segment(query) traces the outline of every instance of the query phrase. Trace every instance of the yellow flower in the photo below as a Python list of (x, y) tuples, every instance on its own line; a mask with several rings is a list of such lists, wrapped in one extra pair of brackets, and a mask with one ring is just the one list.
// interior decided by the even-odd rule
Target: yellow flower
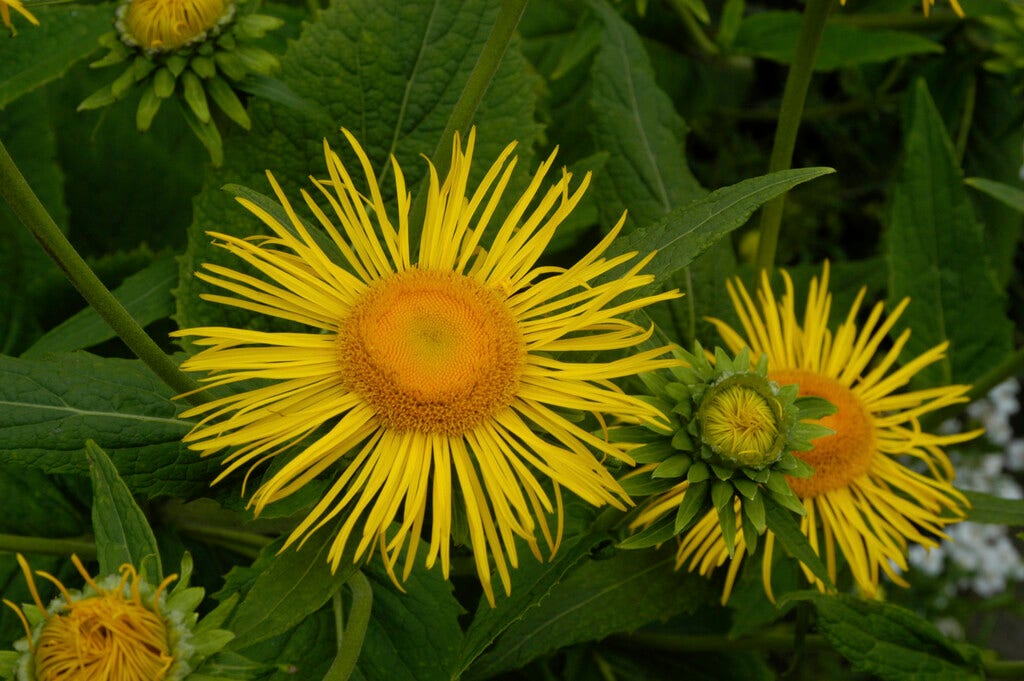
[[(3, 601), (19, 615), (27, 635), (27, 647), (19, 662), (19, 677), (39, 681), (55, 681), (67, 679), (118, 681), (161, 681), (181, 678), (187, 669), (180, 665), (175, 669), (176, 658), (173, 642), (178, 633), (165, 620), (161, 612), (161, 597), (168, 584), (178, 576), (170, 575), (155, 590), (139, 578), (133, 566), (126, 564), (121, 567), (120, 576), (111, 576), (99, 583), (92, 578), (76, 555), (71, 558), (87, 585), (83, 592), (70, 591), (54, 576), (41, 570), (35, 573), (56, 585), (61, 595), (47, 607), (42, 602), (26, 560), (19, 554), (17, 558), (35, 602), (35, 611), (28, 605), (24, 611), (9, 600)], [(39, 620), (34, 626), (30, 620)]]
[[(810, 544), (824, 561), (833, 582), (837, 575), (837, 550), (849, 564), (855, 584), (868, 596), (876, 594), (881, 572), (900, 585), (907, 586), (894, 567), (905, 569), (908, 541), (935, 548), (945, 525), (962, 519), (967, 501), (952, 485), (953, 469), (941, 447), (975, 438), (981, 431), (942, 436), (921, 431), (920, 416), (965, 401), (969, 386), (955, 385), (898, 393), (920, 369), (943, 358), (948, 344), (942, 343), (896, 369), (892, 369), (911, 332), (906, 329), (884, 354), (878, 349), (909, 302), (904, 299), (887, 318), (879, 302), (859, 331), (856, 320), (865, 292), (861, 291), (843, 323), (833, 332), (827, 328), (831, 305), (827, 262), (820, 281), (813, 279), (801, 324), (796, 314), (792, 281), (784, 271), (785, 294), (777, 301), (764, 274), (756, 304), (740, 282), (728, 289), (743, 328), (742, 335), (721, 320), (711, 320), (732, 352), (749, 346), (754, 356), (768, 355), (769, 377), (780, 385), (798, 384), (800, 395), (825, 398), (839, 410), (819, 422), (836, 433), (815, 439), (811, 450), (798, 455), (815, 469), (810, 478), (786, 477), (807, 512), (800, 525)], [(729, 558), (715, 511), (705, 515), (683, 539), (676, 562), (707, 575)], [(728, 597), (744, 553), (743, 537), (738, 532), (736, 550), (727, 574), (723, 603)], [(763, 561), (763, 585), (771, 598), (771, 567), (774, 535), (767, 531)], [(910, 458), (923, 463), (929, 473), (921, 474), (903, 465)], [(807, 578), (822, 590), (825, 585), (801, 564)]]
[(126, 41), (148, 50), (170, 51), (204, 38), (208, 31), (229, 20), (234, 10), (234, 3), (229, 0), (130, 0), (118, 9), (118, 27)]
[(30, 12), (26, 9), (20, 0), (0, 0), (0, 19), (3, 23), (10, 31), (12, 36), (17, 33), (13, 26), (10, 10), (13, 9), (25, 17), (28, 21), (34, 25), (39, 25), (38, 19)]
[[(183, 415), (204, 417), (185, 440), (205, 456), (230, 448), (220, 479), (241, 467), (254, 467), (290, 449), (298, 453), (265, 481), (250, 500), (255, 512), (298, 491), (320, 474), (337, 476), (329, 490), (287, 540), (290, 546), (338, 516), (345, 518), (328, 557), (335, 568), (352, 543), (355, 560), (370, 556), (378, 545), (389, 571), (405, 550), (404, 577), (408, 576), (419, 549), (421, 531), (429, 533), (426, 562), (448, 573), (453, 514), (464, 515), (476, 566), (486, 597), (493, 603), (491, 559), (508, 594), (520, 536), (539, 559), (538, 528), (553, 553), (562, 525), (562, 486), (594, 505), (630, 503), (627, 495), (593, 454), (629, 461), (622, 445), (606, 442), (560, 413), (560, 409), (651, 422), (662, 419), (655, 407), (619, 391), (610, 380), (675, 364), (663, 347), (608, 361), (576, 362), (561, 353), (611, 351), (634, 347), (652, 334), (621, 316), (652, 303), (678, 296), (673, 292), (612, 303), (618, 295), (650, 284), (654, 277), (640, 273), (650, 255), (615, 277), (609, 273), (635, 258), (636, 253), (601, 258), (623, 226), (622, 220), (587, 256), (569, 268), (536, 265), (557, 228), (581, 198), (590, 176), (572, 190), (568, 172), (544, 192), (540, 187), (555, 158), (546, 160), (504, 218), (494, 218), (516, 162), (509, 144), (470, 195), (467, 191), (475, 134), (470, 134), (465, 152), (456, 138), (450, 173), (442, 184), (432, 167), (419, 248), (410, 243), (410, 199), (399, 164), (391, 159), (398, 204), (390, 216), (368, 158), (352, 135), (345, 131), (366, 179), (362, 194), (337, 155), (324, 143), (329, 179), (313, 181), (334, 214), (329, 217), (305, 191), (303, 200), (324, 231), (310, 232), (268, 172), (287, 223), (246, 199), (238, 199), (274, 233), (248, 240), (211, 232), (220, 245), (263, 274), (263, 279), (210, 263), (196, 275), (233, 295), (205, 295), (206, 299), (306, 325), (312, 332), (275, 333), (218, 327), (178, 331), (208, 348), (182, 364), (186, 370), (209, 372), (212, 387), (259, 379), (261, 384), (190, 410)], [(556, 515), (559, 529), (551, 535), (545, 516)], [(491, 221), (501, 222), (491, 238), (484, 238)], [(551, 478), (554, 492), (547, 491), (538, 478)]]

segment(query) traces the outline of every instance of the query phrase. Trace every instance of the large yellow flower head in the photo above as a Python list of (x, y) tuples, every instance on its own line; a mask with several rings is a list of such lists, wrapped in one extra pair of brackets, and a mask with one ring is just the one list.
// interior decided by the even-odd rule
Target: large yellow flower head
[(130, 0), (118, 8), (118, 26), (124, 40), (130, 44), (139, 46), (146, 50), (169, 51), (204, 39), (209, 31), (229, 21), (234, 11), (234, 2), (230, 0)]
[(0, 0), (0, 19), (10, 32), (13, 37), (17, 32), (13, 26), (10, 10), (12, 9), (19, 13), (34, 25), (39, 25), (38, 19), (29, 11), (24, 6), (20, 0)]
[(17, 555), (36, 607), (25, 606), (24, 611), (9, 600), (3, 601), (19, 615), (28, 637), (15, 645), (23, 651), (18, 663), (18, 678), (24, 681), (59, 681), (71, 679), (82, 681), (169, 681), (183, 678), (191, 669), (182, 661), (191, 651), (186, 638), (190, 635), (180, 622), (173, 622), (166, 618), (161, 607), (165, 589), (177, 576), (171, 575), (155, 588), (141, 579), (131, 565), (125, 564), (118, 575), (111, 575), (98, 582), (92, 578), (75, 555), (71, 558), (87, 584), (82, 591), (70, 590), (51, 574), (41, 571), (35, 573), (56, 585), (60, 594), (47, 608), (41, 600), (31, 571), (23, 556)]
[[(877, 304), (860, 330), (856, 320), (866, 291), (861, 291), (845, 319), (833, 333), (828, 326), (831, 303), (826, 262), (821, 279), (812, 280), (802, 321), (796, 315), (792, 280), (782, 271), (786, 292), (777, 300), (765, 274), (755, 303), (742, 284), (729, 285), (729, 293), (742, 325), (742, 335), (722, 320), (711, 320), (732, 352), (748, 346), (755, 357), (768, 356), (769, 377), (780, 385), (798, 384), (800, 395), (824, 398), (837, 407), (836, 414), (820, 418), (820, 424), (836, 432), (813, 440), (813, 449), (797, 454), (815, 469), (809, 478), (786, 477), (807, 512), (800, 525), (810, 544), (822, 558), (833, 581), (837, 575), (837, 552), (845, 558), (857, 586), (869, 597), (876, 593), (882, 572), (899, 585), (906, 585), (896, 569), (907, 569), (906, 556), (909, 541), (933, 548), (944, 537), (942, 527), (963, 518), (966, 500), (952, 485), (953, 469), (941, 447), (976, 437), (981, 431), (942, 436), (921, 431), (920, 416), (965, 401), (969, 386), (955, 385), (899, 393), (922, 368), (943, 358), (948, 344), (942, 343), (898, 368), (893, 368), (911, 333), (906, 329), (885, 353), (878, 350), (909, 302), (905, 299), (886, 317), (882, 303)], [(679, 563), (707, 575), (730, 558), (714, 510), (703, 517), (683, 540), (678, 555)], [(771, 598), (771, 570), (774, 535), (767, 531), (763, 561), (764, 587)], [(744, 552), (743, 536), (738, 534), (723, 600), (727, 598)], [(915, 459), (929, 471), (922, 474), (904, 465)], [(807, 578), (823, 590), (824, 584), (803, 564)]]
[[(301, 195), (324, 231), (307, 228), (269, 172), (283, 220), (247, 200), (239, 198), (274, 234), (246, 240), (212, 232), (219, 244), (263, 274), (261, 278), (209, 263), (197, 276), (231, 294), (203, 296), (209, 300), (304, 324), (310, 332), (276, 333), (217, 327), (178, 331), (206, 349), (182, 364), (186, 370), (210, 372), (209, 385), (220, 386), (258, 379), (261, 385), (189, 410), (183, 416), (203, 418), (185, 440), (205, 456), (230, 448), (220, 479), (241, 468), (255, 466), (289, 450), (296, 454), (260, 485), (250, 501), (256, 512), (294, 493), (321, 474), (336, 476), (333, 484), (287, 541), (292, 545), (338, 516), (344, 519), (328, 557), (336, 568), (347, 546), (358, 561), (380, 548), (389, 571), (405, 550), (404, 577), (412, 570), (422, 531), (430, 535), (425, 564), (439, 562), (447, 576), (454, 513), (464, 517), (483, 590), (492, 604), (491, 560), (507, 593), (510, 588), (509, 566), (517, 566), (517, 536), (539, 557), (538, 531), (554, 552), (562, 523), (562, 486), (593, 505), (630, 503), (628, 497), (598, 458), (629, 460), (623, 449), (575, 423), (563, 410), (649, 422), (661, 420), (657, 409), (618, 390), (610, 380), (675, 364), (663, 347), (608, 361), (576, 362), (564, 353), (613, 351), (636, 346), (652, 333), (622, 318), (627, 312), (679, 295), (673, 291), (614, 303), (617, 296), (653, 282), (642, 270), (650, 255), (614, 277), (611, 272), (634, 260), (636, 253), (602, 258), (622, 227), (622, 220), (594, 249), (570, 268), (536, 265), (555, 231), (581, 198), (590, 176), (573, 189), (567, 171), (547, 190), (541, 188), (555, 156), (544, 162), (506, 216), (495, 217), (515, 165), (514, 144), (506, 147), (473, 192), (467, 191), (475, 134), (470, 134), (464, 151), (456, 138), (448, 177), (442, 182), (432, 168), (417, 255), (410, 241), (410, 199), (399, 163), (391, 159), (398, 204), (392, 214), (386, 205), (369, 159), (353, 136), (345, 131), (365, 177), (365, 191), (358, 187), (337, 155), (324, 143), (329, 179), (313, 181), (327, 205), (330, 216), (305, 192)], [(545, 517), (555, 514), (559, 528), (552, 534)]]

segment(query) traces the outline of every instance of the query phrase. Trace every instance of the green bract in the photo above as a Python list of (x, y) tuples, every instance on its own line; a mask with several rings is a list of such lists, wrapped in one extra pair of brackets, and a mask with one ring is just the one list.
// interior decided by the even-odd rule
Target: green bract
[[(744, 516), (741, 525), (748, 552), (755, 551), (758, 537), (766, 529), (765, 498), (802, 515), (805, 509), (786, 482), (786, 476), (809, 477), (814, 470), (792, 453), (809, 450), (813, 439), (833, 433), (830, 429), (806, 421), (835, 413), (834, 405), (818, 397), (798, 397), (796, 385), (780, 386), (769, 379), (766, 355), (752, 366), (748, 348), (731, 358), (718, 347), (711, 362), (698, 342), (692, 354), (680, 348), (674, 354), (687, 365), (670, 369), (671, 373), (647, 374), (642, 377), (650, 394), (647, 399), (660, 408), (670, 423), (669, 427), (631, 426), (613, 432), (615, 438), (644, 443), (629, 453), (642, 466), (620, 482), (633, 497), (652, 497), (639, 511), (633, 525), (646, 527), (621, 543), (623, 548), (641, 548), (657, 544), (686, 531), (713, 506), (717, 511), (730, 555), (734, 547), (738, 511)], [(664, 510), (665, 495), (682, 495), (674, 516)]]

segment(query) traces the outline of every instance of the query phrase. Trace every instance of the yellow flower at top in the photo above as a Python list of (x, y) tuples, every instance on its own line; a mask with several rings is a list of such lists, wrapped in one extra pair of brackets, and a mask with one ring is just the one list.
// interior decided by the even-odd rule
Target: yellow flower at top
[(202, 40), (210, 30), (229, 19), (234, 9), (234, 3), (230, 0), (131, 0), (118, 9), (118, 26), (126, 40), (147, 50), (170, 51), (195, 41)]
[(20, 0), (0, 0), (0, 19), (3, 23), (10, 31), (12, 36), (17, 33), (13, 26), (10, 10), (13, 9), (25, 17), (28, 21), (34, 25), (39, 25), (38, 19), (30, 12), (26, 9)]
[(142, 595), (142, 583), (133, 566), (126, 564), (121, 567), (120, 576), (97, 583), (88, 573), (76, 555), (71, 558), (87, 585), (83, 592), (70, 591), (54, 576), (41, 570), (34, 573), (55, 584), (61, 595), (47, 608), (42, 602), (31, 571), (25, 559), (19, 554), (17, 558), (38, 611), (33, 615), (43, 620), (33, 628), (23, 610), (7, 599), (3, 600), (21, 619), (27, 635), (27, 650), (19, 662), (19, 678), (41, 681), (65, 681), (72, 678), (81, 681), (163, 681), (182, 677), (172, 671), (176, 661), (168, 625), (161, 614), (161, 595), (176, 575), (169, 576), (154, 590), (146, 584), (147, 596)]
[[(389, 572), (405, 551), (403, 579), (409, 575), (425, 532), (427, 567), (439, 561), (447, 577), (453, 524), (462, 517), (484, 592), (492, 604), (491, 561), (507, 594), (518, 558), (517, 537), (539, 558), (538, 530), (553, 553), (562, 529), (562, 487), (592, 504), (624, 507), (630, 500), (599, 459), (630, 460), (623, 445), (606, 441), (564, 412), (592, 412), (602, 424), (609, 418), (654, 423), (664, 419), (653, 406), (621, 392), (612, 380), (676, 364), (663, 347), (618, 358), (586, 361), (597, 353), (631, 349), (653, 333), (622, 317), (632, 311), (679, 295), (673, 292), (615, 300), (654, 281), (641, 271), (651, 256), (636, 260), (634, 253), (602, 258), (623, 226), (622, 219), (590, 253), (568, 268), (537, 264), (556, 230), (581, 199), (590, 175), (574, 188), (567, 171), (545, 191), (541, 187), (555, 159), (547, 158), (505, 215), (497, 213), (517, 161), (508, 145), (472, 192), (467, 191), (475, 138), (471, 131), (464, 151), (456, 137), (448, 176), (442, 182), (431, 165), (425, 215), (418, 247), (410, 242), (410, 198), (399, 163), (390, 160), (397, 195), (394, 215), (386, 204), (369, 159), (353, 136), (344, 130), (361, 168), (361, 188), (325, 140), (328, 179), (312, 180), (329, 209), (325, 211), (303, 190), (304, 203), (323, 231), (307, 227), (268, 171), (280, 207), (280, 217), (241, 197), (239, 201), (266, 224), (273, 234), (246, 239), (210, 232), (219, 244), (262, 276), (207, 263), (197, 276), (230, 294), (206, 294), (205, 299), (305, 325), (307, 331), (269, 332), (219, 327), (194, 328), (176, 332), (207, 348), (182, 364), (185, 370), (207, 372), (210, 387), (246, 382), (243, 391), (188, 410), (183, 417), (202, 417), (185, 441), (205, 456), (229, 449), (221, 479), (239, 468), (256, 466), (286, 452), (295, 454), (266, 478), (250, 500), (255, 512), (300, 490), (318, 476), (329, 475), (334, 482), (286, 543), (292, 545), (339, 516), (343, 520), (328, 556), (335, 568), (347, 551), (351, 561), (368, 557), (379, 547)], [(546, 517), (554, 514), (558, 528), (552, 533)]]
[[(796, 314), (792, 281), (784, 271), (785, 294), (777, 301), (765, 273), (755, 302), (741, 283), (727, 287), (742, 326), (742, 334), (720, 320), (711, 320), (732, 352), (749, 346), (753, 357), (768, 355), (769, 378), (781, 385), (798, 384), (800, 395), (822, 397), (836, 406), (838, 412), (819, 421), (836, 433), (815, 439), (811, 451), (796, 453), (815, 470), (810, 478), (786, 477), (791, 490), (801, 499), (806, 512), (800, 527), (835, 582), (840, 554), (849, 566), (855, 583), (866, 596), (875, 595), (882, 572), (897, 584), (906, 585), (896, 569), (907, 569), (906, 555), (909, 541), (934, 548), (945, 535), (941, 528), (963, 518), (967, 501), (952, 485), (954, 470), (941, 447), (975, 438), (981, 431), (939, 436), (922, 431), (919, 417), (965, 400), (970, 386), (955, 385), (900, 392), (922, 368), (945, 357), (946, 342), (894, 369), (896, 362), (911, 333), (906, 329), (886, 351), (879, 348), (910, 301), (904, 300), (886, 317), (882, 303), (876, 305), (859, 331), (856, 320), (866, 291), (862, 290), (842, 324), (833, 333), (828, 326), (831, 304), (826, 263), (820, 280), (812, 280), (802, 321)], [(715, 511), (709, 512), (683, 539), (677, 557), (678, 563), (706, 574), (730, 560)], [(743, 535), (738, 532), (735, 553), (728, 572), (723, 600), (727, 600), (744, 553)], [(764, 588), (771, 598), (771, 571), (774, 535), (767, 531), (763, 565)], [(805, 566), (801, 565), (808, 580), (823, 590), (825, 585)], [(905, 464), (917, 460), (927, 472), (918, 472)]]

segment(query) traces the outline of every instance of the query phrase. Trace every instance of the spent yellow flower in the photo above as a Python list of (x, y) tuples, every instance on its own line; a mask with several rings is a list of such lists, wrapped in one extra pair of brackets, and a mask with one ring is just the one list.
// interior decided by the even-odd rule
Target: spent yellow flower
[[(323, 230), (308, 229), (268, 171), (281, 211), (275, 215), (243, 197), (238, 200), (265, 223), (273, 235), (247, 239), (211, 232), (217, 243), (263, 275), (259, 277), (210, 263), (196, 275), (231, 295), (207, 294), (205, 299), (305, 325), (310, 331), (268, 332), (219, 327), (192, 328), (178, 332), (207, 348), (182, 364), (184, 369), (207, 372), (211, 387), (255, 380), (238, 393), (189, 410), (184, 416), (202, 418), (185, 440), (205, 456), (229, 449), (221, 479), (240, 468), (252, 468), (287, 451), (295, 455), (265, 480), (249, 501), (256, 513), (326, 474), (335, 480), (286, 542), (290, 546), (339, 516), (344, 519), (327, 558), (337, 567), (347, 546), (357, 561), (379, 549), (389, 572), (405, 552), (403, 578), (408, 576), (420, 547), (420, 533), (429, 534), (425, 562), (449, 571), (453, 515), (464, 516), (483, 591), (492, 603), (491, 560), (507, 594), (511, 571), (518, 561), (517, 536), (539, 559), (538, 530), (553, 553), (562, 525), (562, 487), (592, 504), (624, 507), (630, 500), (598, 458), (629, 460), (623, 445), (609, 442), (573, 422), (565, 410), (649, 423), (662, 419), (655, 407), (621, 392), (611, 380), (675, 364), (664, 347), (601, 361), (574, 361), (571, 352), (595, 353), (633, 348), (653, 333), (623, 318), (629, 312), (678, 295), (676, 291), (615, 302), (618, 295), (647, 286), (654, 278), (640, 272), (651, 256), (636, 260), (634, 253), (602, 258), (622, 228), (622, 221), (590, 252), (569, 268), (537, 265), (553, 234), (583, 195), (590, 175), (573, 189), (567, 171), (546, 190), (540, 189), (555, 157), (546, 160), (504, 217), (495, 217), (516, 163), (509, 144), (470, 194), (466, 193), (476, 133), (470, 134), (464, 151), (456, 138), (448, 176), (442, 183), (432, 166), (418, 251), (410, 238), (410, 198), (399, 163), (390, 160), (397, 198), (393, 214), (386, 205), (368, 157), (353, 136), (345, 131), (366, 182), (362, 191), (325, 140), (328, 179), (313, 180), (331, 215), (303, 190), (304, 202)], [(558, 530), (551, 532), (546, 517), (554, 514)]]
[[(934, 548), (945, 535), (942, 527), (962, 519), (968, 502), (952, 485), (954, 470), (941, 447), (975, 438), (981, 431), (944, 435), (923, 432), (918, 418), (950, 405), (965, 402), (969, 386), (955, 385), (900, 392), (923, 367), (944, 358), (948, 343), (940, 344), (895, 369), (896, 362), (911, 333), (905, 329), (886, 352), (879, 349), (909, 302), (904, 299), (888, 316), (879, 302), (859, 330), (856, 321), (866, 291), (861, 291), (845, 319), (833, 333), (828, 326), (831, 303), (826, 262), (821, 279), (812, 280), (802, 322), (797, 315), (791, 278), (783, 271), (785, 293), (777, 300), (764, 274), (756, 303), (740, 282), (727, 288), (742, 325), (742, 334), (721, 320), (711, 320), (732, 352), (748, 346), (754, 357), (768, 356), (769, 377), (780, 385), (797, 384), (801, 396), (820, 397), (832, 403), (838, 411), (817, 421), (835, 433), (814, 439), (812, 449), (797, 454), (815, 470), (809, 478), (786, 476), (789, 487), (801, 500), (806, 513), (800, 527), (835, 582), (839, 555), (843, 556), (857, 585), (865, 595), (875, 595), (882, 572), (897, 584), (906, 585), (896, 569), (907, 569), (906, 555), (909, 542)], [(735, 555), (730, 558), (715, 510), (705, 515), (682, 540), (677, 563), (707, 575), (730, 559), (723, 601), (727, 599), (744, 553), (743, 535), (738, 533)], [(774, 536), (770, 530), (766, 534), (762, 573), (766, 592), (771, 597), (771, 571)], [(823, 590), (824, 584), (805, 566), (801, 565), (808, 580)], [(922, 474), (904, 464), (915, 459), (928, 471)]]
[(208, 31), (230, 20), (235, 4), (230, 0), (130, 0), (118, 8), (118, 26), (125, 41), (147, 50), (169, 51), (204, 39)]
[(20, 0), (0, 0), (0, 19), (10, 32), (13, 37), (17, 32), (13, 25), (11, 14), (11, 8), (19, 13), (34, 25), (39, 25), (38, 19), (28, 10), (24, 6)]

